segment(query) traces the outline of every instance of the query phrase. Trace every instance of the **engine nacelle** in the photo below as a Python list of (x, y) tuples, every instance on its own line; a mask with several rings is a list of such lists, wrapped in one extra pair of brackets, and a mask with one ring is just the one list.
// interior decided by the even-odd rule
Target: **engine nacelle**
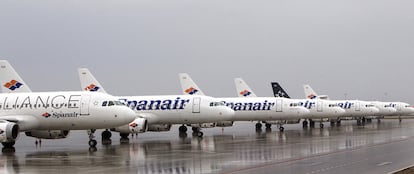
[(0, 121), (0, 142), (12, 142), (16, 140), (19, 134), (20, 129), (18, 125), (16, 123), (5, 121)]
[(127, 125), (122, 126), (115, 128), (113, 128), (110, 130), (122, 133), (142, 133), (147, 131), (147, 120), (144, 118), (136, 118), (135, 120)]
[(160, 132), (163, 131), (169, 131), (171, 128), (171, 124), (152, 124), (148, 126), (148, 131)]
[(216, 123), (202, 123), (200, 124), (190, 124), (191, 127), (202, 128), (212, 128), (216, 126)]
[(69, 133), (69, 130), (35, 130), (31, 131), (25, 132), (26, 136), (28, 136), (43, 139), (62, 139), (67, 137)]
[(229, 127), (233, 126), (233, 123), (235, 122), (231, 121), (223, 121), (221, 122), (217, 122), (216, 125), (218, 127)]

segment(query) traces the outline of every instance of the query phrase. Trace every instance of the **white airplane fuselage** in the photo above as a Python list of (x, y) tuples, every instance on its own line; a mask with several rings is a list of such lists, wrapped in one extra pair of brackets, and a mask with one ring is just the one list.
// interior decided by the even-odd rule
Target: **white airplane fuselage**
[(316, 99), (291, 99), (295, 101), (296, 101), (302, 106), (308, 109), (310, 112), (307, 117), (303, 117), (305, 118), (312, 119), (321, 119), (323, 118), (336, 119), (339, 117), (344, 115), (346, 111), (337, 105), (337, 103), (333, 101), (328, 100)]
[(379, 113), (379, 109), (374, 106), (371, 102), (356, 100), (328, 100), (335, 103), (340, 107), (345, 110), (345, 113), (342, 115), (345, 117), (358, 117), (373, 116)]
[(148, 122), (148, 124), (183, 124), (204, 123), (233, 120), (232, 119), (234, 115), (234, 111), (223, 105), (216, 105), (219, 101), (214, 98), (206, 96), (190, 95), (166, 95), (164, 96), (119, 96), (118, 99), (125, 104), (141, 117), (145, 118)]
[(122, 105), (116, 105), (109, 107), (102, 107), (102, 102), (111, 100), (116, 101), (114, 97), (106, 94), (76, 91), (74, 92), (51, 92), (29, 93), (16, 93), (10, 94), (0, 93), (0, 120), (15, 122), (20, 126), (20, 131), (37, 130), (74, 130), (97, 129), (117, 126), (129, 123), (135, 118), (133, 111)]
[(303, 107), (298, 105), (297, 101), (292, 100), (284, 98), (264, 97), (256, 97), (242, 98), (239, 97), (235, 98), (219, 98), (227, 106), (234, 110), (235, 115), (232, 121), (256, 121), (279, 120), (295, 120), (306, 117), (309, 113), (309, 110)]

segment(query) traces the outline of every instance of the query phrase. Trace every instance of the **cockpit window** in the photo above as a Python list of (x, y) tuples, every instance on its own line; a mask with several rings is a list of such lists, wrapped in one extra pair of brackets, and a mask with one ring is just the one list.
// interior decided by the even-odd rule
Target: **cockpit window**
[(224, 102), (210, 102), (210, 107), (217, 106), (224, 106), (225, 105)]
[(102, 106), (105, 106), (103, 107), (108, 106), (121, 105), (125, 105), (125, 104), (119, 101), (103, 101)]
[(290, 103), (290, 107), (294, 107), (301, 106), (300, 103)]
[(114, 101), (115, 105), (124, 105), (122, 102), (118, 101)]

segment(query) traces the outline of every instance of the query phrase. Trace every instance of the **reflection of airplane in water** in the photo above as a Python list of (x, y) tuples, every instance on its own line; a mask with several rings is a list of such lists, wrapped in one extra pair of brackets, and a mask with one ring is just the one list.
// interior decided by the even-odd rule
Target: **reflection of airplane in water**
[[(113, 145), (104, 146), (95, 152), (89, 152), (88, 150), (78, 149), (73, 150), (65, 148), (58, 150), (33, 152), (10, 154), (0, 154), (0, 173), (61, 173), (68, 170), (72, 173), (79, 173), (87, 171), (89, 173), (182, 173), (211, 173), (222, 172), (228, 169), (274, 161), (284, 161), (344, 149), (348, 149), (373, 143), (389, 137), (385, 136), (374, 136), (368, 133), (364, 134), (362, 129), (353, 129), (353, 125), (345, 124), (334, 129), (322, 129), (290, 130), (283, 132), (262, 132), (258, 134), (238, 134), (206, 136), (202, 138), (185, 138), (177, 140), (151, 140), (139, 139), (139, 141), (131, 140), (129, 144)], [(358, 136), (350, 136), (356, 132), (358, 132)]]

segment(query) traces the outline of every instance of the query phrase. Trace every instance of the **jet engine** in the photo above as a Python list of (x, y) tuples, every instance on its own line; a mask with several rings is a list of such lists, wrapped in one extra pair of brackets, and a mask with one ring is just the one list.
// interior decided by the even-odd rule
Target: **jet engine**
[(26, 136), (28, 136), (43, 139), (62, 139), (67, 137), (69, 133), (69, 130), (35, 130), (31, 131), (25, 132)]
[(111, 131), (114, 131), (122, 133), (142, 133), (147, 131), (147, 120), (144, 118), (136, 118), (135, 120), (127, 125), (121, 126), (116, 128), (112, 128)]
[(16, 123), (5, 121), (0, 121), (0, 142), (14, 142), (17, 138), (19, 134), (19, 127)]

